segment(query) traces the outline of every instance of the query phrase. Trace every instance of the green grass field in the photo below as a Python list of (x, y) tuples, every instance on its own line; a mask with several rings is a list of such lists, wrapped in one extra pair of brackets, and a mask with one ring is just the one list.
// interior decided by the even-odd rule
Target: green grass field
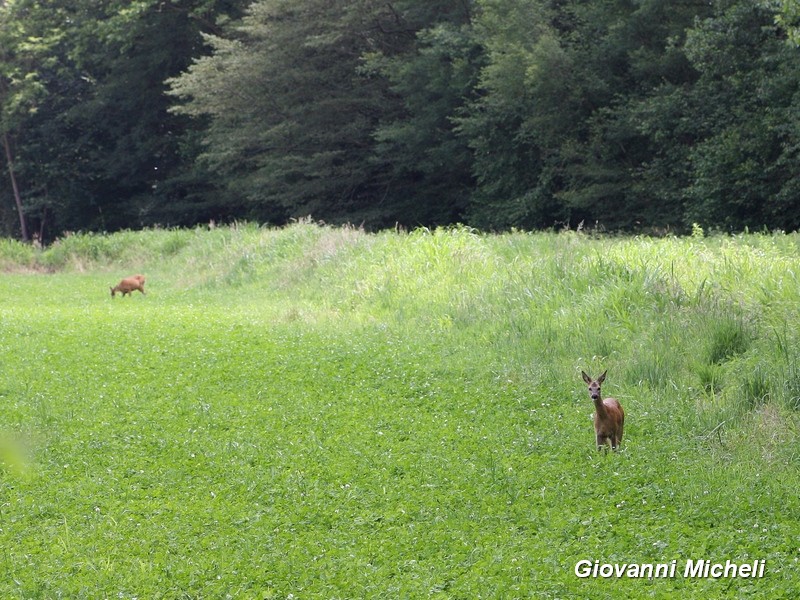
[[(378, 233), (301, 223), (283, 229), (227, 228), (71, 236), (40, 252), (6, 240), (0, 246), (0, 459), (0, 598), (559, 598), (795, 598), (800, 581), (800, 235), (681, 238), (600, 238), (574, 233), (479, 235), (467, 229)], [(621, 453), (596, 452), (589, 399), (580, 370), (596, 375), (608, 368), (604, 393), (619, 398), (628, 414)], [(621, 565), (677, 561), (675, 577), (577, 577), (579, 560)], [(683, 577), (683, 564), (699, 560), (767, 563), (762, 578)], [(109, 287), (135, 271), (147, 274), (147, 295), (111, 299)]]

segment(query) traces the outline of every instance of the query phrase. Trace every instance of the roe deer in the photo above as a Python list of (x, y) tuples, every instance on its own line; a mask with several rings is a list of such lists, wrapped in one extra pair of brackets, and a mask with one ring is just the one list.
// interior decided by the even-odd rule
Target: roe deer
[(582, 371), (583, 380), (588, 384), (589, 394), (595, 405), (594, 426), (598, 450), (603, 449), (608, 441), (612, 450), (617, 450), (621, 443), (623, 434), (624, 416), (624, 411), (620, 403), (614, 398), (601, 399), (601, 386), (605, 379), (607, 370), (595, 380)]
[(110, 288), (112, 299), (117, 292), (122, 292), (123, 297), (128, 294), (132, 294), (133, 291), (138, 290), (143, 294), (145, 294), (144, 288), (145, 278), (143, 275), (135, 275), (122, 279), (118, 285)]

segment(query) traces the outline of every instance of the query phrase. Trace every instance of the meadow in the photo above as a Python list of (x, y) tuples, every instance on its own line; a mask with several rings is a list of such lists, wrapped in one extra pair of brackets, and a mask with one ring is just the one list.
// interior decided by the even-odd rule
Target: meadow
[[(800, 585), (800, 236), (793, 234), (695, 235), (686, 238), (606, 237), (574, 232), (484, 235), (465, 228), (372, 233), (305, 222), (279, 229), (251, 226), (72, 235), (42, 250), (0, 240), (0, 565), (0, 598), (434, 598), (794, 598)], [(593, 407), (580, 374), (607, 370), (603, 393), (620, 399), (628, 415), (621, 452), (597, 452), (591, 421)], [(678, 563), (674, 577), (577, 577), (575, 567), (581, 559), (607, 564)], [(682, 577), (683, 563), (700, 560), (765, 563), (764, 577)], [(108, 288), (135, 271), (147, 274), (146, 295), (111, 298)]]

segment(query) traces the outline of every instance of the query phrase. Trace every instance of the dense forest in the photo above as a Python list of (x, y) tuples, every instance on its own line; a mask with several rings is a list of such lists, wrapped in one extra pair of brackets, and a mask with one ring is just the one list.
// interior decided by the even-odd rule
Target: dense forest
[(373, 228), (461, 223), (488, 230), (589, 226), (626, 231), (684, 231), (694, 223), (724, 231), (800, 228), (800, 2), (794, 0), (149, 0), (0, 0), (0, 135), (3, 171), (0, 177), (0, 233), (45, 241), (72, 230), (95, 231), (245, 220), (279, 224), (306, 214), (331, 223), (350, 222)]

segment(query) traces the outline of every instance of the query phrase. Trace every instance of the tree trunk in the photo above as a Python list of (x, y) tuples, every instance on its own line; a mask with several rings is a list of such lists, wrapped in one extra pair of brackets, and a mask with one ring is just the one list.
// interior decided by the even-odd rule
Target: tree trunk
[(15, 201), (17, 210), (19, 216), (22, 240), (26, 242), (29, 241), (29, 237), (20, 195), (14, 170), (12, 153), (7, 132), (3, 131), (2, 138), (4, 148)]

